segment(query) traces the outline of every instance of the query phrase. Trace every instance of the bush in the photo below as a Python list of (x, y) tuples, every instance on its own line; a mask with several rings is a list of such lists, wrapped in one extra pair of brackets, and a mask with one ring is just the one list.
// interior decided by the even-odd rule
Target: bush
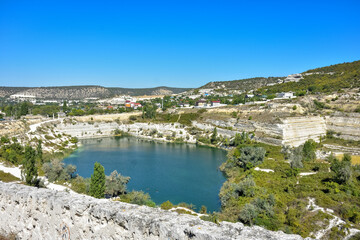
[(340, 184), (345, 184), (349, 182), (351, 178), (352, 174), (351, 161), (351, 156), (347, 154), (344, 154), (342, 161), (340, 161), (336, 158), (333, 157), (329, 158), (331, 162), (331, 169), (335, 174), (335, 180)]
[(310, 139), (306, 141), (303, 147), (303, 154), (304, 160), (309, 161), (315, 160), (316, 158), (315, 150), (316, 150), (317, 143), (311, 139)]
[(105, 194), (112, 197), (118, 196), (126, 193), (127, 189), (127, 184), (130, 180), (130, 177), (127, 177), (123, 176), (115, 170), (109, 175), (111, 176), (106, 176), (105, 190)]
[(290, 161), (290, 165), (292, 169), (296, 169), (303, 168), (302, 158), (302, 151), (301, 147), (296, 148), (292, 149), (290, 155), (289, 159)]
[(54, 137), (47, 135), (45, 135), (45, 138), (48, 140), (53, 140), (54, 138)]
[(77, 137), (72, 137), (71, 139), (70, 137), (70, 142), (74, 144), (78, 143), (78, 141), (79, 141)]
[(161, 209), (168, 210), (174, 207), (174, 205), (169, 201), (165, 201), (167, 202), (164, 202), (160, 205)]
[(89, 183), (90, 185), (89, 179), (84, 179), (84, 178), (80, 176), (76, 176), (78, 177), (72, 179), (71, 182), (71, 189), (76, 192), (82, 194), (86, 194), (88, 193)]
[(253, 197), (255, 194), (255, 189), (256, 185), (252, 177), (250, 176), (247, 177), (236, 185), (234, 190), (237, 195), (241, 197)]
[(253, 167), (262, 163), (265, 157), (265, 153), (266, 153), (265, 149), (261, 147), (243, 147), (241, 148), (240, 149), (240, 155), (237, 159), (237, 164), (241, 167), (245, 169), (249, 169)]
[(47, 162), (43, 164), (43, 170), (46, 176), (50, 182), (59, 181), (67, 181), (73, 178), (76, 171), (76, 167), (73, 165), (68, 165), (64, 168), (65, 164), (59, 159), (55, 159), (50, 162)]
[(239, 220), (244, 223), (246, 224), (253, 225), (255, 217), (256, 218), (258, 214), (256, 207), (253, 204), (249, 203), (247, 204), (245, 204), (245, 205), (242, 209), (239, 216)]
[(138, 120), (137, 119), (137, 117), (133, 115), (132, 114), (129, 118), (129, 120), (134, 121)]
[(207, 209), (206, 206), (202, 205), (200, 211), (201, 214), (206, 214), (207, 213)]
[(135, 204), (140, 205), (146, 205), (151, 207), (155, 207), (156, 205), (151, 199), (149, 194), (142, 191), (132, 191), (132, 192), (125, 194), (121, 196), (121, 201)]

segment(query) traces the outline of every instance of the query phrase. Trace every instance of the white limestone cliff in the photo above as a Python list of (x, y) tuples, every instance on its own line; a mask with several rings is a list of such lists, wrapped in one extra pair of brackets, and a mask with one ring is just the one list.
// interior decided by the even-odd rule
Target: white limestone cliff
[(274, 240), (299, 240), (303, 238), (297, 235), (286, 234), (280, 231), (274, 232), (256, 226), (248, 227), (240, 223), (232, 223), (224, 222), (217, 224), (201, 220), (197, 217), (158, 209), (102, 199), (97, 199), (82, 195), (70, 195), (69, 193), (31, 187), (19, 184), (0, 182), (0, 233), (4, 235), (14, 234), (20, 239), (148, 239), (199, 239), (204, 240), (221, 239), (225, 240), (236, 239), (259, 240), (263, 239)]

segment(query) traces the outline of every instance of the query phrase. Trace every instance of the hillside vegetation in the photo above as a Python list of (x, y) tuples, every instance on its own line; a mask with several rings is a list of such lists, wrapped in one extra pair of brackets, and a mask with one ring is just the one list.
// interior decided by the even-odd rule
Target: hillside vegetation
[(226, 89), (231, 90), (235, 89), (245, 91), (255, 90), (259, 89), (261, 93), (270, 95), (275, 93), (293, 91), (299, 94), (323, 92), (328, 93), (336, 91), (340, 91), (347, 88), (356, 88), (360, 87), (360, 61), (356, 61), (352, 62), (339, 64), (313, 69), (307, 71), (302, 73), (302, 79), (297, 82), (292, 82), (278, 83), (287, 78), (285, 77), (259, 77), (246, 79), (227, 81), (217, 81), (208, 83), (199, 89), (205, 89), (209, 88), (214, 89)]
[(268, 84), (275, 83), (280, 79), (284, 79), (284, 77), (267, 77), (269, 78), (261, 77), (257, 77), (255, 78), (243, 79), (239, 80), (225, 81), (219, 81), (211, 82), (199, 88), (205, 88), (203, 89), (210, 88), (219, 88), (236, 89), (240, 89), (246, 91), (259, 88), (267, 85)]
[(278, 92), (282, 92), (291, 91), (300, 93), (301, 92), (308, 92), (312, 93), (321, 92), (328, 93), (336, 91), (342, 91), (347, 88), (356, 88), (360, 87), (360, 61), (353, 62), (333, 65), (325, 67), (310, 70), (303, 73), (303, 79), (298, 82), (290, 82), (268, 87), (264, 87), (262, 90), (269, 94)]

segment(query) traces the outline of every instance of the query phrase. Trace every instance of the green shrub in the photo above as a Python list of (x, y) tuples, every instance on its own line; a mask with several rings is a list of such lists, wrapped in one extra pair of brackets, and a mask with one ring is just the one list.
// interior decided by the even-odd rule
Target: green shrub
[(48, 140), (53, 140), (54, 138), (54, 137), (47, 135), (45, 135), (45, 138)]
[(156, 205), (151, 199), (149, 194), (142, 191), (132, 191), (132, 192), (122, 195), (121, 196), (121, 201), (135, 204), (140, 205), (144, 205), (152, 207), (155, 207)]
[(164, 202), (160, 205), (161, 209), (168, 210), (174, 207), (174, 205), (169, 201), (165, 201), (167, 202)]
[(130, 180), (130, 177), (123, 176), (115, 170), (108, 176), (106, 176), (105, 191), (105, 195), (113, 197), (118, 196), (126, 193), (127, 189), (127, 185)]
[(136, 121), (137, 119), (138, 118), (134, 115), (131, 115), (129, 118), (130, 121)]
[(265, 149), (261, 147), (243, 147), (241, 148), (240, 149), (240, 155), (237, 159), (237, 164), (241, 167), (247, 169), (249, 169), (253, 167), (262, 163), (265, 157), (265, 153), (266, 153)]
[(77, 137), (72, 137), (71, 139), (70, 137), (70, 142), (74, 144), (77, 144), (79, 140), (78, 139)]

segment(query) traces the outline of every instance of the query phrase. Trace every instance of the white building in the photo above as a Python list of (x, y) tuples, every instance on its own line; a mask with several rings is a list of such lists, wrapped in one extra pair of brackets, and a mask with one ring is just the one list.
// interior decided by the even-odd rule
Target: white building
[(221, 105), (221, 104), (219, 100), (217, 101), (212, 101), (211, 104), (212, 107), (216, 107)]
[(297, 98), (295, 97), (293, 92), (282, 92), (277, 94), (277, 98), (284, 99), (288, 99)]

